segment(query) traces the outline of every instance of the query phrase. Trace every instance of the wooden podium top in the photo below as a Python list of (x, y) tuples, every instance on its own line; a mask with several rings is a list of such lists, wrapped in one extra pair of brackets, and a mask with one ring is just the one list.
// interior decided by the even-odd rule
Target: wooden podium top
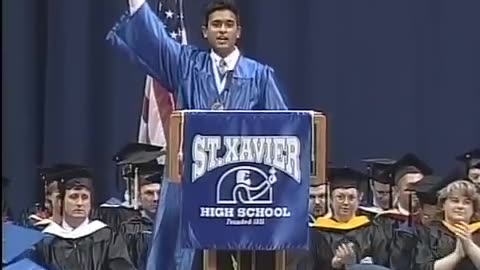
[[(169, 130), (167, 137), (168, 144), (167, 145), (168, 150), (167, 159), (167, 176), (172, 181), (181, 182), (183, 153), (181, 148), (183, 143), (184, 116), (189, 113), (204, 112), (220, 113), (243, 112), (258, 112), (259, 114), (266, 113), (277, 113), (288, 112), (286, 111), (217, 111), (195, 110), (188, 110), (184, 111), (174, 111), (171, 116)], [(312, 149), (311, 184), (318, 185), (326, 182), (327, 149), (327, 120), (325, 115), (321, 112), (309, 111), (287, 111), (290, 112), (311, 112), (313, 116), (313, 134)]]

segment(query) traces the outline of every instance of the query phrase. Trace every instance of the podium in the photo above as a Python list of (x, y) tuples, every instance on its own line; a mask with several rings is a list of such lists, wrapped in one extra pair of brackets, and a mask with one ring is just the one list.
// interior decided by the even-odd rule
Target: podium
[[(192, 115), (204, 114), (210, 118), (205, 123), (215, 122), (216, 120), (225, 122), (227, 126), (234, 122), (235, 117), (240, 117), (243, 112), (258, 120), (260, 130), (262, 126), (262, 116), (274, 116), (278, 114), (288, 114), (288, 111), (252, 111), (248, 112), (228, 111), (174, 111), (171, 116), (167, 139), (168, 143), (167, 164), (167, 175), (170, 180), (179, 183), (185, 182), (186, 168), (190, 169), (190, 164), (185, 164), (186, 160), (192, 160), (192, 155), (200, 156), (204, 153), (195, 154), (193, 150), (209, 144), (210, 150), (218, 151), (218, 148), (211, 148), (216, 145), (214, 142), (206, 143), (201, 136), (209, 131), (209, 127), (200, 126), (199, 136), (187, 135), (192, 124), (198, 125), (198, 120), (189, 120)], [(203, 249), (203, 270), (222, 270), (226, 268), (221, 264), (230, 259), (235, 270), (252, 269), (265, 269), (265, 261), (270, 269), (285, 270), (287, 249), (272, 250), (238, 249), (229, 245), (228, 251), (224, 249)], [(327, 146), (327, 121), (325, 115), (320, 112), (306, 111), (295, 111), (300, 114), (309, 114), (311, 118), (310, 126), (303, 125), (301, 129), (306, 133), (310, 134), (308, 142), (298, 142), (302, 145), (308, 144), (309, 153), (308, 166), (302, 166), (310, 168), (308, 172), (302, 172), (302, 175), (307, 175), (307, 191), (302, 187), (301, 196), (300, 201), (305, 200), (306, 211), (308, 212), (308, 184), (320, 184), (326, 182)], [(211, 158), (198, 163), (200, 168), (193, 168), (188, 179), (193, 182), (197, 180), (197, 175), (203, 176), (207, 166), (216, 169)], [(250, 175), (254, 171), (245, 173), (243, 169), (236, 171), (237, 182), (239, 176)], [(212, 134), (217, 134), (223, 128), (219, 129), (218, 125), (212, 125)], [(213, 213), (213, 209), (201, 209), (201, 213), (206, 215)], [(265, 179), (270, 179), (276, 170), (270, 168), (270, 176), (265, 173)], [(283, 151), (277, 151), (284, 153), (291, 151), (296, 152), (287, 146)], [(228, 136), (222, 137), (222, 141), (228, 140), (232, 134), (227, 132)], [(224, 173), (217, 184), (217, 198), (219, 195), (218, 187), (223, 178)], [(183, 149), (189, 142), (193, 146), (187, 150)], [(226, 159), (221, 162), (217, 160), (217, 165), (227, 164)], [(238, 138), (246, 137), (250, 134), (238, 134)], [(206, 144), (195, 144), (191, 141), (200, 141)], [(275, 209), (275, 213), (281, 214), (280, 209)], [(219, 120), (230, 117), (232, 121), (228, 120)], [(235, 164), (230, 171), (236, 170)], [(292, 176), (291, 170), (286, 170)], [(223, 214), (231, 212), (225, 210)], [(284, 136), (285, 141), (290, 140)], [(243, 147), (236, 145), (237, 149)], [(200, 194), (206, 193), (199, 190)], [(276, 167), (281, 169), (278, 163)], [(294, 165), (289, 164), (290, 169)], [(304, 226), (307, 227), (307, 219)], [(284, 214), (288, 212), (285, 208)], [(286, 160), (285, 165), (290, 161)], [(238, 128), (234, 130), (244, 130)], [(250, 203), (244, 201), (240, 199), (244, 203)], [(253, 160), (254, 156), (249, 158)], [(249, 142), (254, 145), (253, 141)]]

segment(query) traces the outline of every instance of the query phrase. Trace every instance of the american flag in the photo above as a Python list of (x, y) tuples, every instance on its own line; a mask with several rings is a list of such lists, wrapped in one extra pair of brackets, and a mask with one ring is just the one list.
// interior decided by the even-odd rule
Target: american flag
[[(166, 137), (165, 133), (168, 132), (169, 121), (170, 115), (174, 108), (174, 100), (170, 92), (157, 81), (148, 75), (145, 81), (145, 94), (143, 104), (142, 113), (140, 121), (138, 142), (162, 146), (166, 146)], [(187, 43), (183, 12), (183, 0), (158, 0), (154, 1), (148, 1), (151, 6), (156, 6), (157, 14), (164, 23), (167, 33), (174, 39), (183, 44)]]

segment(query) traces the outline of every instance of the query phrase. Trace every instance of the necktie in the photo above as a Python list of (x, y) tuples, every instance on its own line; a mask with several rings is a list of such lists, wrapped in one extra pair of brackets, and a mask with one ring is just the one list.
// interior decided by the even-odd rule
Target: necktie
[(222, 58), (219, 62), (218, 67), (219, 76), (220, 80), (223, 80), (227, 72), (227, 64), (225, 60), (223, 59)]

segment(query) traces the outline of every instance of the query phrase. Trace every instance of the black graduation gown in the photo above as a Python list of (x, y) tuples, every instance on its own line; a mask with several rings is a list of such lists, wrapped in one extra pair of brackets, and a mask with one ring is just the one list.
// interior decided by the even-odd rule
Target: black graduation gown
[(380, 231), (384, 238), (382, 239), (377, 238), (377, 245), (379, 246), (382, 253), (382, 265), (389, 266), (393, 269), (410, 270), (413, 266), (413, 256), (415, 256), (415, 248), (418, 241), (419, 241), (418, 232), (421, 227), (420, 219), (416, 216), (412, 216), (410, 225), (409, 223), (409, 217), (401, 213), (395, 209), (388, 210), (378, 215), (373, 222)]
[(89, 224), (89, 228), (83, 230), (79, 229), (67, 233), (58, 225), (54, 223), (48, 226), (43, 232), (51, 236), (42, 241), (36, 246), (37, 256), (43, 266), (48, 269), (65, 270), (128, 270), (135, 269), (130, 259), (124, 239), (103, 223), (98, 221), (94, 221)]
[(346, 223), (338, 223), (332, 218), (318, 218), (315, 223), (311, 225), (310, 234), (310, 263), (313, 270), (325, 270), (334, 269), (331, 265), (336, 249), (340, 244), (350, 242), (354, 243), (358, 261), (368, 257), (372, 259), (374, 264), (382, 264), (375, 251), (376, 247), (376, 238), (383, 238), (378, 234), (376, 226), (375, 228), (366, 216), (358, 216)]
[(103, 222), (113, 229), (115, 232), (119, 232), (121, 224), (133, 218), (141, 216), (141, 212), (132, 208), (122, 206), (112, 207), (104, 207), (100, 206), (95, 209), (91, 215), (91, 220), (99, 220)]
[(127, 221), (121, 224), (120, 230), (120, 234), (124, 237), (127, 244), (128, 250), (130, 257), (136, 268), (141, 270), (145, 269), (149, 251), (153, 237), (153, 223), (151, 219), (141, 216), (143, 217), (134, 217)]
[[(433, 270), (435, 261), (439, 260), (454, 252), (456, 245), (456, 238), (453, 232), (451, 232), (441, 221), (436, 221), (431, 223), (427, 230), (424, 230), (419, 238), (426, 239), (418, 247), (417, 255), (415, 259), (415, 270)], [(477, 270), (471, 260), (467, 257), (465, 257), (456, 265), (455, 270)], [(473, 242), (480, 246), (480, 223), (470, 225), (476, 228), (472, 233)]]

